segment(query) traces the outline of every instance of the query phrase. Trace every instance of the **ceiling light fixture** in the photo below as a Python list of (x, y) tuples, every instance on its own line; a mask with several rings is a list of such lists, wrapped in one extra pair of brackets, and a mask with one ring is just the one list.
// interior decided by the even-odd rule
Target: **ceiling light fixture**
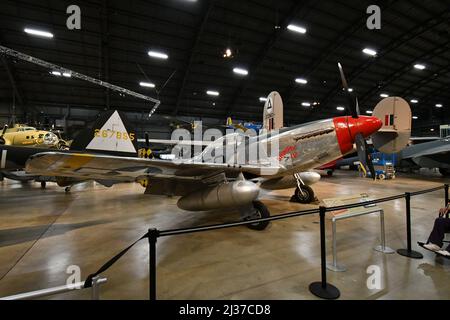
[(383, 93), (379, 95), (381, 96), (379, 97), (385, 98), (389, 97), (389, 95), (385, 93)]
[(417, 104), (418, 102), (418, 100), (416, 99), (411, 99), (410, 102), (414, 104)]
[(233, 72), (240, 75), (244, 75), (244, 76), (248, 75), (248, 70), (240, 68), (235, 68), (234, 67)]
[(305, 79), (301, 78), (297, 78), (296, 80), (295, 78), (295, 82), (301, 84), (306, 84), (309, 82)]
[(207, 95), (214, 96), (218, 96), (221, 94), (217, 91), (213, 91), (210, 90), (206, 91)]
[(438, 108), (442, 108), (444, 106), (441, 104), (436, 104), (435, 106)]
[(261, 102), (266, 102), (267, 100), (268, 99), (264, 97), (260, 97), (259, 100)]
[(422, 64), (415, 64), (414, 67), (415, 69), (422, 70), (426, 69), (426, 66)]
[(373, 114), (373, 111), (369, 110), (367, 110), (366, 113), (369, 114)]
[(304, 102), (303, 101), (302, 106), (306, 107), (310, 107), (311, 105), (312, 104), (308, 102)]
[(163, 59), (165, 60), (169, 58), (169, 57), (166, 53), (154, 51), (149, 51), (148, 54), (149, 56), (154, 58)]
[(52, 71), (51, 74), (55, 76), (61, 76), (62, 75), (61, 72), (57, 71)]
[(417, 120), (419, 118), (417, 116), (413, 116), (412, 119)]
[(371, 56), (375, 56), (377, 55), (377, 51), (374, 50), (369, 48), (365, 48), (361, 51), (364, 53)]
[(138, 84), (142, 87), (153, 88), (155, 88), (155, 84), (147, 82), (141, 82)]
[(303, 34), (304, 34), (308, 31), (306, 29), (300, 26), (292, 24), (289, 24), (287, 27), (288, 30)]
[(227, 59), (229, 59), (233, 58), (233, 52), (231, 48), (226, 48), (223, 53), (223, 57)]
[(53, 38), (54, 36), (52, 33), (45, 31), (34, 29), (29, 28), (25, 28), (24, 31), (25, 33), (36, 36), (48, 38)]
[(344, 111), (345, 109), (345, 107), (340, 106), (339, 105), (336, 109), (340, 111)]

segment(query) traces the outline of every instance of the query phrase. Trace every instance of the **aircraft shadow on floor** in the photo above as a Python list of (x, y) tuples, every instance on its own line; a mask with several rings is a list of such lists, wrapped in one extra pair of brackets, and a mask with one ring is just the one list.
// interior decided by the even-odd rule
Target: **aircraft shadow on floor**
[(68, 224), (58, 224), (50, 225), (48, 224), (30, 227), (26, 227), (7, 229), (0, 230), (0, 247), (4, 247), (23, 243), (36, 240), (42, 238), (46, 238), (63, 234), (78, 229), (94, 226), (111, 222), (110, 220), (97, 220), (80, 223)]

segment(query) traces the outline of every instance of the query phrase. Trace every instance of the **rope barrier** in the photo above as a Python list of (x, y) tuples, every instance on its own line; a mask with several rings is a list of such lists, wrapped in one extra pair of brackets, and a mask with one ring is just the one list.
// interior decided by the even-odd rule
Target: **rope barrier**
[[(151, 229), (139, 239), (116, 255), (108, 261), (96, 272), (87, 277), (84, 287), (88, 288), (92, 286), (92, 279), (107, 270), (135, 245), (143, 239), (149, 239), (149, 252), (150, 257), (149, 261), (150, 281), (149, 291), (151, 300), (156, 300), (156, 246), (157, 238), (161, 237), (178, 235), (223, 229), (253, 224), (259, 222), (273, 221), (308, 215), (318, 213), (320, 213), (321, 235), (321, 255), (322, 281), (311, 284), (310, 291), (321, 297), (334, 299), (340, 296), (339, 290), (326, 282), (325, 259), (326, 261), (325, 250), (325, 224), (324, 219), (326, 212), (371, 205), (379, 203), (391, 201), (404, 198), (408, 200), (413, 196), (424, 194), (444, 189), (446, 202), (448, 202), (448, 192), (449, 186), (446, 184), (441, 186), (429, 189), (414, 192), (391, 196), (379, 199), (332, 207), (322, 207), (308, 210), (291, 212), (265, 218), (211, 225), (189, 228), (172, 229), (160, 231), (156, 229)], [(410, 230), (409, 205), (409, 201), (407, 201), (407, 221), (408, 249), (409, 255), (411, 252), (410, 246), (411, 240)]]

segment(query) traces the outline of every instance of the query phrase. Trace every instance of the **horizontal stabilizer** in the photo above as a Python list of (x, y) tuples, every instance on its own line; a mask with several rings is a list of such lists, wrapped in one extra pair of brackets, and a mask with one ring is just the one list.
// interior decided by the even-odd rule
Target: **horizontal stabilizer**
[(411, 110), (409, 105), (402, 97), (389, 97), (380, 101), (375, 108), (373, 112), (373, 115), (382, 121), (383, 125), (379, 131), (372, 135), (372, 141), (375, 148), (384, 153), (396, 153), (406, 147), (409, 141), (411, 134)]

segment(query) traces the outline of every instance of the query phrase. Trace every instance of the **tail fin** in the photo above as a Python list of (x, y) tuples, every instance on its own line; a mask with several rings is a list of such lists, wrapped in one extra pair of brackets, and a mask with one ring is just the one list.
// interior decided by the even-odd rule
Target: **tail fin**
[(263, 121), (263, 129), (268, 131), (275, 130), (279, 129), (284, 127), (283, 118), (283, 103), (280, 94), (275, 91), (270, 93), (264, 106)]
[(408, 145), (411, 134), (411, 110), (409, 105), (402, 97), (388, 97), (379, 102), (373, 111), (373, 115), (382, 121), (383, 125), (379, 131), (372, 136), (373, 145), (380, 151), (384, 153), (394, 153), (398, 152)]
[(110, 110), (100, 114), (98, 118), (95, 122), (92, 127), (82, 130), (74, 140), (71, 145), (71, 150), (78, 151), (89, 151), (99, 153), (110, 154), (124, 156), (137, 156), (137, 138), (134, 130), (132, 130), (125, 115), (117, 110)]

